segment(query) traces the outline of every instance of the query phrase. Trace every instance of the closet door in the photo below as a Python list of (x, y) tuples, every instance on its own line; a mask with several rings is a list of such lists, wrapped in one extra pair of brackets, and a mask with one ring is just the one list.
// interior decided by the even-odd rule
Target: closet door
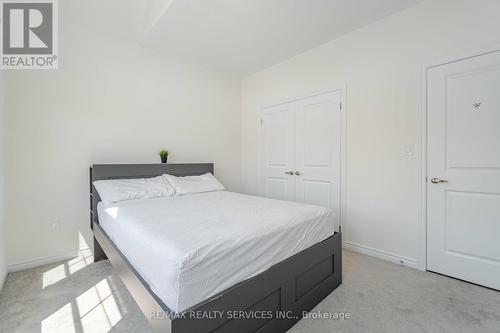
[(295, 107), (295, 103), (288, 103), (268, 108), (263, 112), (262, 123), (263, 169), (263, 187), (267, 197), (284, 200), (294, 200), (294, 163), (295, 149), (294, 145)]
[(340, 216), (341, 135), (341, 92), (337, 91), (300, 100), (296, 102), (295, 160), (295, 201), (309, 203), (333, 208), (336, 213), (336, 225), (339, 226)]

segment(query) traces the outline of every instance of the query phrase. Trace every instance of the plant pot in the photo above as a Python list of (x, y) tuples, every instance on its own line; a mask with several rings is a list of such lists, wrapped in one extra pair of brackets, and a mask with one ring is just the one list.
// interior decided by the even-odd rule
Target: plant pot
[(161, 163), (167, 163), (167, 161), (168, 157), (161, 157)]

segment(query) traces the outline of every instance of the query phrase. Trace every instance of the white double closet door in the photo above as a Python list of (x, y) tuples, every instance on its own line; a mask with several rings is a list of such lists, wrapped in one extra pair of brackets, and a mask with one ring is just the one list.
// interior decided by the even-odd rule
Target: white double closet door
[(292, 102), (265, 108), (262, 114), (261, 149), (262, 155), (261, 178), (263, 191), (267, 197), (314, 204), (333, 208), (336, 216), (336, 226), (340, 225), (341, 163), (341, 147), (342, 137), (341, 114), (341, 96), (340, 91), (336, 91), (302, 99)]

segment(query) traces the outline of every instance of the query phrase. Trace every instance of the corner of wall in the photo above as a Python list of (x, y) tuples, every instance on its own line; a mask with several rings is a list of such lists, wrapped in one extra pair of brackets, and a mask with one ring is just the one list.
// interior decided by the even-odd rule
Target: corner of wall
[(4, 91), (3, 82), (3, 75), (0, 71), (0, 292), (2, 288), (7, 275), (6, 253), (5, 236), (5, 223), (4, 200), (4, 133), (5, 133), (4, 128), (5, 111), (4, 106), (4, 98), (3, 89)]
[(6, 280), (7, 274), (7, 270), (3, 268), (2, 269), (0, 272), (0, 294), (2, 290), (5, 282)]

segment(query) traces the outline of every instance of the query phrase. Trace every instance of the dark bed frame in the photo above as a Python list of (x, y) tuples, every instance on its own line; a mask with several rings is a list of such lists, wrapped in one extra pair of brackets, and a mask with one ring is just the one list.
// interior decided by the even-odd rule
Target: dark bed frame
[(111, 240), (99, 224), (97, 213), (97, 205), (100, 200), (99, 196), (92, 183), (97, 180), (114, 179), (147, 178), (167, 173), (177, 176), (199, 175), (210, 172), (214, 174), (214, 166), (210, 163), (202, 164), (149, 164), (93, 165), (90, 169), (90, 201), (91, 225), (94, 235), (94, 258), (95, 262), (108, 259), (151, 324), (155, 332), (170, 333), (239, 332), (285, 332), (301, 319), (304, 312), (308, 312), (342, 283), (342, 258), (341, 233), (336, 233), (329, 238), (279, 263), (260, 274), (236, 285), (193, 307), (176, 316), (172, 316), (171, 310), (156, 296), (130, 263)]

